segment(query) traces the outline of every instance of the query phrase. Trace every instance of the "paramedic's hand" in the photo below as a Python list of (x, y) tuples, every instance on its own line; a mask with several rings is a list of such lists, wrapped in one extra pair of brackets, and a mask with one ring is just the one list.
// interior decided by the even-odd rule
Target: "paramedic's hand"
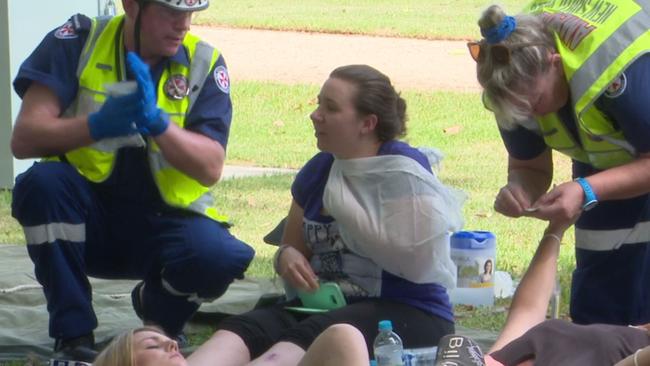
[(582, 212), (582, 207), (584, 199), (584, 193), (581, 186), (577, 182), (571, 181), (560, 184), (554, 187), (547, 193), (541, 196), (533, 205), (538, 208), (533, 214), (536, 217), (545, 220), (565, 222), (575, 222)]
[(141, 103), (143, 107), (141, 116), (136, 120), (137, 126), (141, 133), (155, 137), (165, 132), (169, 125), (169, 118), (167, 114), (163, 112), (157, 107), (155, 87), (149, 71), (149, 66), (145, 63), (133, 52), (127, 53), (127, 62), (130, 69), (133, 73), (138, 84), (138, 92), (141, 97)]
[(140, 94), (136, 92), (122, 96), (109, 96), (99, 110), (99, 111), (92, 113), (88, 116), (88, 125), (91, 137), (97, 141), (106, 138), (124, 136), (138, 133), (135, 122), (142, 113), (142, 107), (140, 103)]
[(533, 209), (531, 205), (532, 203), (527, 192), (518, 184), (512, 182), (501, 188), (495, 199), (494, 208), (496, 211), (506, 216), (517, 218), (523, 216), (529, 216), (529, 210)]
[(277, 260), (277, 266), (276, 270), (280, 276), (294, 288), (300, 290), (313, 292), (319, 288), (318, 279), (313, 270), (308, 260), (296, 249), (290, 246), (288, 246), (281, 251)]

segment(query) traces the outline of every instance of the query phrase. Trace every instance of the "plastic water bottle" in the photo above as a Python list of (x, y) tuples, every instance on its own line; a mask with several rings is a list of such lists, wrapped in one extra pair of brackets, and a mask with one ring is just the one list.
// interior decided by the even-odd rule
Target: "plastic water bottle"
[(378, 366), (403, 366), (403, 343), (399, 336), (393, 331), (392, 322), (389, 320), (383, 320), (378, 323), (379, 333), (375, 339), (373, 344), (374, 354)]

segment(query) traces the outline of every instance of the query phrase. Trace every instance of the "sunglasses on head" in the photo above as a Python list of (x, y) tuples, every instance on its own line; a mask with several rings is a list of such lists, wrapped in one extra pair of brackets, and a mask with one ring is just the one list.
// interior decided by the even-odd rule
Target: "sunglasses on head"
[(466, 43), (471, 57), (478, 63), (482, 63), (485, 59), (488, 48), (489, 50), (490, 56), (495, 63), (501, 65), (509, 64), (511, 60), (512, 52), (528, 47), (541, 46), (545, 45), (541, 43), (520, 43), (512, 44), (507, 46), (503, 44), (489, 44), (484, 40), (480, 41), (473, 41)]

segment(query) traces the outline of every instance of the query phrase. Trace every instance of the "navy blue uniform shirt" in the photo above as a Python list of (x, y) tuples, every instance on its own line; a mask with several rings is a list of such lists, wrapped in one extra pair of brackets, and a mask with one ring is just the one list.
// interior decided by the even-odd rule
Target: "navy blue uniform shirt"
[[(22, 98), (32, 82), (36, 81), (46, 86), (58, 96), (61, 110), (65, 111), (76, 98), (79, 85), (76, 73), (80, 56), (91, 26), (91, 19), (79, 13), (69, 19), (64, 25), (48, 33), (39, 45), (23, 63), (14, 81), (14, 90)], [(114, 171), (109, 179), (97, 186), (100, 193), (114, 199), (147, 205), (158, 211), (166, 208), (153, 179), (147, 160), (147, 149), (127, 147), (119, 150)], [(218, 142), (226, 149), (232, 114), (232, 105), (229, 93), (229, 81), (218, 83), (217, 76), (224, 78), (225, 62), (220, 55), (192, 109), (186, 118), (185, 128), (204, 135)], [(156, 84), (165, 81), (160, 79), (165, 67), (172, 61), (186, 65), (190, 62), (186, 49), (181, 45), (175, 55), (160, 62), (151, 68), (152, 78)], [(132, 79), (131, 75), (127, 71), (127, 78)]]

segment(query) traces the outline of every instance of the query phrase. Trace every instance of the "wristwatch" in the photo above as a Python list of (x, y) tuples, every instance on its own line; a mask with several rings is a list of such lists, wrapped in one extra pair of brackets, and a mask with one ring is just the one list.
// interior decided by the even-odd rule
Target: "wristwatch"
[(582, 207), (583, 211), (588, 211), (597, 205), (598, 201), (597, 197), (588, 181), (585, 178), (581, 177), (575, 180), (582, 188), (584, 192), (584, 203)]

